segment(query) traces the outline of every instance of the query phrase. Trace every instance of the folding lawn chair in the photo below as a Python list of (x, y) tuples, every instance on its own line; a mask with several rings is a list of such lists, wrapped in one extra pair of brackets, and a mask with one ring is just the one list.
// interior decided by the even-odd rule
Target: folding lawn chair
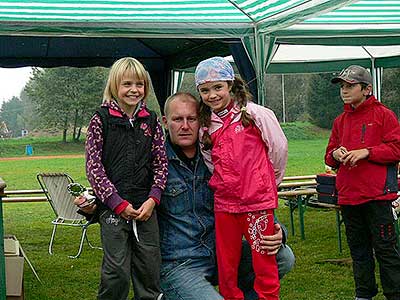
[(88, 222), (85, 217), (77, 213), (77, 208), (73, 202), (75, 197), (68, 193), (67, 188), (69, 183), (73, 182), (73, 179), (67, 173), (37, 173), (37, 179), (42, 189), (56, 216), (56, 218), (51, 222), (53, 225), (53, 229), (48, 250), (49, 254), (53, 254), (52, 249), (57, 227), (59, 225), (73, 226), (74, 227), (81, 228), (82, 230), (79, 248), (77, 254), (69, 256), (71, 258), (75, 258), (79, 257), (82, 251), (84, 241), (85, 239), (90, 247), (100, 249), (99, 247), (94, 247), (89, 241), (87, 237), (87, 230), (88, 226), (94, 223), (93, 218)]

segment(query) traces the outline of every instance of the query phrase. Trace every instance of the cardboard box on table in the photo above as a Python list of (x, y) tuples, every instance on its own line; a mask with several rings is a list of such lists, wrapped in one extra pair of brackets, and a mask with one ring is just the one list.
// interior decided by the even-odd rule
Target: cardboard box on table
[(23, 252), (21, 251), (19, 243), (15, 236), (4, 236), (4, 252), (5, 260), (6, 282), (6, 300), (23, 300), (24, 298), (23, 282), (24, 262)]

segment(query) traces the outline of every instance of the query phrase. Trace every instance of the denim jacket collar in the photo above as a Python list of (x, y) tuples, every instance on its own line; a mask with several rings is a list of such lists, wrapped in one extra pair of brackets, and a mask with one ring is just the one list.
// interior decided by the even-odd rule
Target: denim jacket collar
[[(166, 147), (166, 151), (168, 160), (176, 160), (181, 162), (182, 164), (183, 162), (178, 156), (174, 150), (171, 144), (170, 138), (166, 137), (166, 141), (165, 143)], [(196, 154), (196, 163), (200, 157), (200, 149), (198, 144), (197, 147), (198, 148)]]

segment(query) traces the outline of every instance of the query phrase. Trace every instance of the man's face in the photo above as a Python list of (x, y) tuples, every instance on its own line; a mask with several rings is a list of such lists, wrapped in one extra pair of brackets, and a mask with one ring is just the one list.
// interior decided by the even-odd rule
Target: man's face
[(168, 115), (163, 117), (164, 124), (168, 130), (170, 138), (172, 143), (179, 146), (184, 150), (196, 149), (196, 144), (198, 136), (199, 124), (197, 108), (197, 104), (192, 101), (184, 101), (180, 100), (179, 96), (173, 100), (169, 104), (169, 111)]

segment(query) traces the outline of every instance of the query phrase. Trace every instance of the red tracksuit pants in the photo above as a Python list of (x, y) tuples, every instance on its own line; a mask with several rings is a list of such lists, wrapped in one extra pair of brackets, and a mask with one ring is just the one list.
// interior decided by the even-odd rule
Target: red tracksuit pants
[(253, 269), (255, 273), (254, 290), (258, 294), (259, 300), (274, 300), (279, 299), (279, 290), (280, 286), (278, 273), (278, 269), (275, 255), (267, 255), (266, 251), (260, 249), (260, 243), (262, 236), (274, 234), (274, 221), (273, 210), (262, 211), (246, 213), (233, 213), (215, 212), (216, 239), (216, 243), (219, 283), (219, 291), (225, 300), (244, 299), (243, 293), (238, 286), (238, 268), (241, 258), (242, 240), (243, 234), (250, 245), (252, 250)]

